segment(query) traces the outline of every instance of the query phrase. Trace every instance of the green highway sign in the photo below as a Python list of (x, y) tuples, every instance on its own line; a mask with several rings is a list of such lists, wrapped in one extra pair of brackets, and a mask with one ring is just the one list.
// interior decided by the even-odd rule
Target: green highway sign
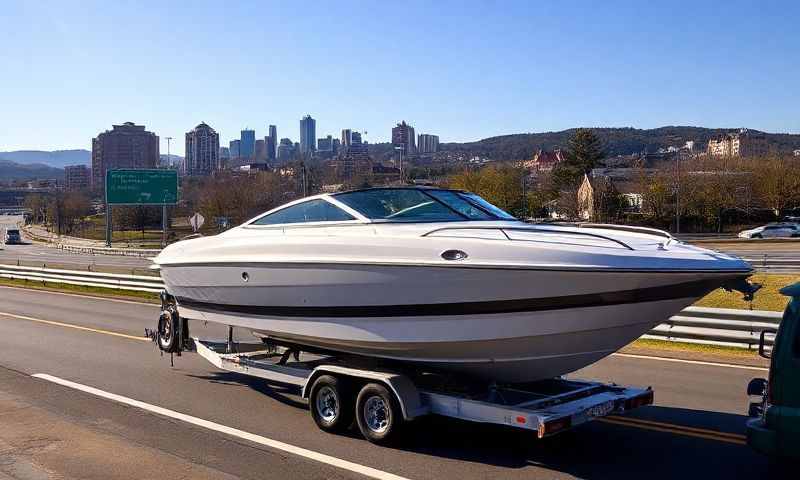
[(106, 176), (106, 202), (110, 205), (168, 205), (177, 203), (178, 180), (177, 171), (173, 170), (143, 169), (119, 169), (117, 170), (108, 170)]

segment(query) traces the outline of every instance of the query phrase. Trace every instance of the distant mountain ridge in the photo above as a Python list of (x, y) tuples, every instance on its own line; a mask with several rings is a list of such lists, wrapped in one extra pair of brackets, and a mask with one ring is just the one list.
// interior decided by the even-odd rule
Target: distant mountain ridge
[(23, 180), (46, 179), (63, 179), (64, 173), (64, 169), (55, 168), (42, 164), (20, 164), (8, 160), (0, 159), (0, 180)]
[(90, 165), (91, 161), (91, 151), (83, 149), (75, 149), (73, 150), (41, 151), (35, 150), (24, 150), (18, 151), (0, 152), (0, 159), (9, 161), (24, 165), (41, 164), (56, 168), (62, 168), (69, 165)]
[[(715, 129), (686, 126), (668, 126), (653, 129), (617, 128), (591, 128), (603, 141), (607, 156), (638, 154), (644, 152), (654, 152), (661, 148), (672, 146), (681, 147), (688, 141), (694, 141), (697, 148), (704, 149), (710, 139), (722, 134), (737, 132), (739, 128), (725, 128)], [(458, 143), (443, 143), (440, 148), (444, 152), (462, 153), (471, 156), (480, 156), (495, 160), (514, 160), (529, 159), (538, 149), (549, 150), (557, 148), (566, 148), (569, 139), (576, 129), (570, 129), (557, 132), (514, 134), (487, 138), (476, 142)], [(778, 151), (789, 152), (800, 147), (800, 134), (768, 133), (750, 129), (750, 132), (765, 135), (769, 146)]]
[[(28, 150), (0, 152), (0, 160), (6, 160), (21, 165), (34, 165), (47, 166), (62, 169), (66, 166), (75, 165), (91, 165), (91, 151), (83, 149), (76, 149), (72, 150), (43, 151), (35, 150)], [(183, 162), (183, 157), (176, 155), (170, 155), (171, 162)], [(167, 159), (167, 155), (160, 154), (162, 163)]]

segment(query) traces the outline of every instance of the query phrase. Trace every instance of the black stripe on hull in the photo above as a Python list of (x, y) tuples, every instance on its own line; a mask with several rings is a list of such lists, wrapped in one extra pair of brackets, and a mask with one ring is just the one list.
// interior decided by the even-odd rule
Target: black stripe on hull
[(211, 312), (242, 314), (259, 316), (351, 318), (438, 316), (493, 314), (543, 311), (627, 304), (700, 297), (717, 288), (724, 282), (719, 279), (709, 279), (662, 286), (620, 291), (541, 298), (452, 303), (355, 306), (276, 306), (232, 305), (204, 302), (184, 297), (177, 297), (178, 304), (191, 308)]

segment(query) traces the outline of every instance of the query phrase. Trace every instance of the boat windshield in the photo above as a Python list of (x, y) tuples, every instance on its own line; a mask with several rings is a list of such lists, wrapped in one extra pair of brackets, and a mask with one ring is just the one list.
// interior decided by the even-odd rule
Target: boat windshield
[(446, 221), (515, 219), (514, 217), (476, 195), (469, 193), (447, 190), (425, 190), (409, 188), (399, 188), (395, 189), (385, 189), (365, 190), (336, 194), (335, 198), (370, 219), (405, 222), (426, 221)]

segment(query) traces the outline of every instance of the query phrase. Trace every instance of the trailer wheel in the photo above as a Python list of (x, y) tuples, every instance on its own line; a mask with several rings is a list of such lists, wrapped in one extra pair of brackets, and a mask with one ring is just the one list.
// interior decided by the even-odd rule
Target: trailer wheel
[(331, 375), (322, 375), (315, 380), (310, 391), (309, 398), (309, 405), (312, 417), (317, 426), (324, 431), (331, 432), (343, 431), (349, 427), (352, 422), (353, 408), (353, 396), (346, 381)]
[(158, 347), (163, 351), (169, 353), (173, 353), (178, 350), (179, 324), (178, 319), (178, 315), (170, 309), (164, 309), (159, 317), (157, 329), (157, 339)]
[(402, 413), (398, 401), (392, 393), (384, 386), (376, 383), (369, 383), (362, 388), (356, 400), (356, 418), (358, 426), (363, 436), (369, 441), (376, 444), (387, 444), (397, 437), (403, 423)]

